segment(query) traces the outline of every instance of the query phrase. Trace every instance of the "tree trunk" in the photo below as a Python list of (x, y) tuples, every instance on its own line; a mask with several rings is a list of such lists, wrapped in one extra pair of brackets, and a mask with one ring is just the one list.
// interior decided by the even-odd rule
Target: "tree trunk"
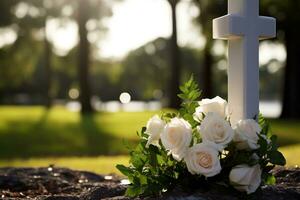
[(79, 38), (79, 42), (78, 69), (78, 73), (80, 92), (81, 112), (82, 114), (94, 112), (93, 111), (91, 103), (91, 92), (89, 80), (89, 47), (89, 43), (87, 37), (88, 31), (87, 33), (86, 25), (88, 18), (88, 1), (84, 0), (79, 0), (78, 13)]
[(180, 91), (179, 89), (180, 81), (180, 73), (181, 63), (180, 52), (177, 41), (177, 26), (176, 11), (176, 7), (179, 1), (180, 0), (168, 0), (171, 6), (172, 14), (172, 34), (170, 42), (170, 48), (171, 57), (170, 55), (171, 72), (171, 76), (169, 88), (170, 95), (169, 96), (169, 107), (174, 108), (179, 108), (181, 102), (177, 95)]
[(290, 119), (300, 119), (300, 94), (299, 90), (300, 80), (299, 78), (300, 72), (299, 58), (300, 52), (299, 50), (300, 42), (298, 38), (300, 33), (297, 28), (293, 29), (294, 28), (288, 28), (285, 32), (285, 45), (287, 54), (284, 80), (283, 103), (283, 109), (281, 114), (281, 118)]
[(212, 98), (213, 93), (212, 88), (212, 73), (213, 57), (211, 53), (212, 41), (208, 41), (210, 40), (208, 39), (203, 51), (204, 56), (203, 59), (203, 73), (201, 79), (202, 77), (202, 98)]
[(46, 108), (50, 108), (52, 105), (52, 94), (51, 87), (52, 79), (51, 60), (51, 56), (52, 52), (51, 49), (51, 45), (47, 38), (46, 27), (47, 19), (45, 19), (44, 34), (45, 34), (44, 39), (44, 58), (45, 76), (45, 87), (46, 85), (45, 94), (45, 106)]

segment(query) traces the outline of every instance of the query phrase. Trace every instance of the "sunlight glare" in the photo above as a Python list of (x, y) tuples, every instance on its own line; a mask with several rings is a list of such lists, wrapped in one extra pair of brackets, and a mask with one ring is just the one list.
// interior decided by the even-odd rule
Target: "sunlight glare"
[(16, 41), (17, 37), (17, 33), (12, 29), (14, 28), (1, 28), (0, 31), (0, 48), (2, 48), (4, 46), (12, 44)]
[(108, 28), (109, 30), (107, 38), (100, 46), (102, 46), (101, 51), (101, 56), (106, 57), (114, 56), (117, 57), (122, 57), (130, 50), (137, 48), (147, 42), (155, 39), (158, 37), (168, 37), (171, 32), (171, 28), (170, 24), (171, 22), (170, 15), (170, 11), (168, 5), (166, 1), (156, 0), (127, 0), (123, 2), (117, 3), (113, 6), (113, 12), (114, 14), (112, 18), (108, 20)]
[(76, 23), (76, 22), (70, 20), (66, 22), (62, 25), (58, 19), (51, 19), (47, 21), (47, 36), (54, 46), (54, 51), (57, 55), (61, 56), (65, 56), (73, 47), (75, 47), (78, 41), (78, 36), (77, 31), (78, 33), (78, 27)]
[(268, 63), (270, 60), (275, 59), (279, 61), (280, 62), (284, 62), (286, 59), (286, 52), (285, 48), (283, 44), (268, 42), (262, 42), (260, 45), (260, 50), (259, 48), (260, 56), (260, 65), (264, 65)]
[[(148, 42), (160, 37), (169, 37), (171, 33), (171, 12), (170, 7), (166, 1), (158, 0), (127, 0), (117, 3), (113, 6), (113, 11), (114, 15), (107, 22), (109, 31), (106, 39), (103, 43), (99, 44), (101, 57), (112, 57), (121, 58), (125, 56), (128, 52), (141, 46)], [(200, 32), (201, 28), (195, 27), (192, 23), (192, 18), (198, 14), (198, 8), (191, 6), (190, 2), (181, 2), (178, 6), (177, 10), (178, 26), (178, 36), (179, 44), (182, 46), (188, 45), (192, 47), (201, 48), (205, 41)]]

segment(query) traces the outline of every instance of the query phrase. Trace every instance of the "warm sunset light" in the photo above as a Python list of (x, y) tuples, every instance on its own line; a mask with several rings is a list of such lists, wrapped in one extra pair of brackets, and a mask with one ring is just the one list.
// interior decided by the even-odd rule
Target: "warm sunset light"
[(300, 1), (266, 0), (0, 0), (0, 199), (38, 199), (43, 200), (62, 199), (117, 199), (121, 200), (130, 199), (203, 199), (220, 200), (224, 199), (299, 200), (300, 158), (294, 155), (300, 154), (300, 66), (300, 41), (298, 37), (300, 33)]

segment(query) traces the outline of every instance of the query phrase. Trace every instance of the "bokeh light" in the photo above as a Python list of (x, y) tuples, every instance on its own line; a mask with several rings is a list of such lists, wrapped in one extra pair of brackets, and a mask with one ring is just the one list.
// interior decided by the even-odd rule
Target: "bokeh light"
[(79, 97), (79, 90), (75, 88), (73, 88), (69, 90), (69, 94), (68, 92), (70, 98), (75, 100), (76, 99)]
[(122, 94), (121, 92), (119, 99), (122, 104), (125, 104), (130, 103), (131, 99), (131, 95), (129, 93), (125, 92), (123, 92)]

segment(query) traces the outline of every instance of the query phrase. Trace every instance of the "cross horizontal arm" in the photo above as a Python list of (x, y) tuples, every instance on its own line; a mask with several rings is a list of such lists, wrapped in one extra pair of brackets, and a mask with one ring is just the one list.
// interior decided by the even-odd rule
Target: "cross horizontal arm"
[(230, 14), (225, 15), (225, 16), (217, 18), (213, 20), (213, 38), (216, 39), (222, 39), (226, 40), (229, 39), (233, 39), (238, 38), (244, 35), (245, 32), (244, 27), (243, 17), (239, 15), (231, 14)]
[(271, 17), (261, 16), (259, 18), (259, 38), (262, 39), (266, 39), (276, 37), (276, 19)]

